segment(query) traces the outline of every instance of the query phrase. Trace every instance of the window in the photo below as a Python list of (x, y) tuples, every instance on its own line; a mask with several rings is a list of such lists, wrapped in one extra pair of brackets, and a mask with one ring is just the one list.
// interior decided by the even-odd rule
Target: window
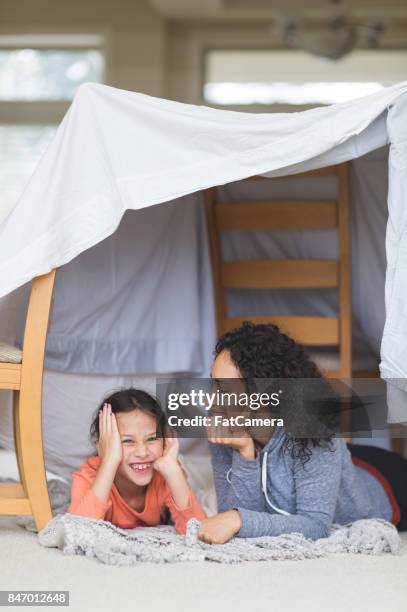
[(312, 55), (304, 51), (296, 50), (209, 50), (205, 56), (205, 74), (203, 95), (206, 102), (216, 105), (271, 105), (275, 104), (292, 105), (316, 105), (336, 103), (367, 95), (384, 87), (406, 79), (407, 51), (377, 50), (356, 50), (340, 60), (334, 61)]
[(0, 35), (0, 187), (2, 195), (0, 202), (0, 223), (8, 215), (15, 205), (43, 153), (54, 135), (58, 124), (68, 108), (78, 86), (87, 81), (103, 82), (105, 69), (104, 58), (103, 37), (95, 34), (85, 35), (45, 35)]
[(26, 48), (8, 50), (0, 49), (0, 100), (71, 100), (78, 86), (87, 81), (101, 81), (103, 77), (103, 54), (98, 50), (35, 49)]

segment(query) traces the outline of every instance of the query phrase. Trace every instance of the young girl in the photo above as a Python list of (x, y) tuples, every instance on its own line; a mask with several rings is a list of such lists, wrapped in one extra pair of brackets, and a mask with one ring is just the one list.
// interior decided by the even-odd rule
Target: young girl
[(152, 526), (167, 522), (168, 510), (178, 533), (185, 534), (187, 521), (193, 517), (202, 520), (206, 515), (189, 487), (185, 474), (178, 461), (179, 444), (175, 438), (165, 437), (166, 421), (165, 416), (155, 399), (143, 391), (131, 388), (113, 394), (104, 401), (95, 417), (91, 427), (91, 435), (96, 444), (98, 456), (89, 457), (72, 476), (71, 503), (67, 511), (80, 516), (109, 521), (118, 527), (129, 528), (144, 525)]
[[(328, 536), (333, 523), (345, 524), (364, 518), (382, 518), (392, 522), (401, 530), (407, 529), (407, 461), (394, 453), (380, 448), (346, 444), (342, 438), (330, 436), (326, 437), (296, 438), (282, 427), (277, 427), (261, 439), (254, 430), (234, 437), (209, 437), (219, 514), (202, 522), (199, 538), (208, 543), (224, 543), (235, 535), (243, 537), (275, 536), (298, 531), (311, 540)], [(217, 343), (212, 371), (212, 379), (270, 379), (275, 378), (322, 379), (318, 369), (309, 359), (301, 346), (272, 325), (257, 325), (246, 323), (241, 327), (226, 333)]]

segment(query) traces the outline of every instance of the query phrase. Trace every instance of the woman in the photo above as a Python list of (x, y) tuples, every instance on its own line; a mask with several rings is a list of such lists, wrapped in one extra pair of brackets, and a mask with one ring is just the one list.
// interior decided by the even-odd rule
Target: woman
[[(381, 518), (391, 521), (401, 529), (407, 529), (407, 461), (390, 451), (366, 446), (347, 445), (343, 439), (323, 430), (319, 436), (295, 437), (284, 426), (271, 429), (269, 439), (262, 439), (250, 430), (239, 437), (217, 437), (209, 434), (219, 514), (203, 521), (199, 536), (201, 540), (210, 543), (224, 543), (234, 536), (247, 537), (274, 536), (286, 533), (298, 532), (311, 539), (328, 537), (333, 523), (344, 524), (363, 518)], [(318, 379), (322, 382), (321, 374), (298, 343), (279, 331), (276, 326), (245, 323), (242, 327), (226, 333), (217, 343), (212, 371), (212, 379)]]

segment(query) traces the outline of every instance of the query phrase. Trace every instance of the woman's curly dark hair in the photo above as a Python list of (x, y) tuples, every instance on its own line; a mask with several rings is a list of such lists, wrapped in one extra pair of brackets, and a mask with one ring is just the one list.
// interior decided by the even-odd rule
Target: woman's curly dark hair
[[(301, 345), (281, 331), (276, 325), (268, 324), (256, 324), (246, 321), (240, 327), (227, 332), (218, 340), (214, 353), (216, 358), (222, 351), (228, 351), (232, 361), (249, 387), (253, 384), (253, 379), (280, 379), (280, 385), (282, 379), (318, 379), (316, 387), (319, 393), (324, 384), (325, 380), (315, 364), (308, 356)], [(310, 459), (313, 448), (330, 443), (334, 433), (327, 425), (332, 425), (332, 419), (320, 419), (327, 407), (326, 402), (318, 401), (316, 394), (308, 403), (308, 407), (301, 415), (309, 414), (309, 407), (316, 418), (311, 430), (316, 433), (315, 422), (324, 423), (319, 436), (299, 437), (287, 430), (285, 417), (284, 419), (286, 437), (284, 443), (284, 450), (305, 463)], [(293, 402), (298, 410), (298, 392)], [(298, 427), (298, 411), (295, 416)], [(337, 422), (337, 415), (334, 415), (335, 425)]]

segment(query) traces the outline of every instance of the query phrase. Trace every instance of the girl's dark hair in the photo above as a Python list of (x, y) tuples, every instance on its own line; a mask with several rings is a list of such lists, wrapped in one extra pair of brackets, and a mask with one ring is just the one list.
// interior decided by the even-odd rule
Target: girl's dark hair
[[(275, 324), (256, 324), (246, 321), (240, 327), (227, 332), (219, 338), (214, 351), (216, 357), (223, 351), (228, 351), (232, 361), (239, 371), (249, 390), (255, 383), (252, 379), (280, 379), (279, 386), (282, 379), (320, 379), (315, 381), (316, 385), (307, 385), (305, 380), (301, 390), (307, 392), (310, 387), (319, 391), (328, 386), (314, 362), (310, 359), (301, 345), (281, 331)], [(289, 414), (284, 414), (285, 433), (284, 450), (305, 463), (310, 459), (313, 448), (330, 442), (334, 432), (326, 426), (330, 419), (320, 419), (327, 407), (326, 402), (315, 402), (315, 395), (308, 404), (304, 403), (303, 393), (298, 393), (299, 386), (291, 385), (290, 408), (285, 408)], [(305, 430), (314, 432), (299, 436), (290, 432), (288, 421), (292, 423), (294, 430), (303, 427), (306, 420)], [(284, 387), (290, 392), (288, 380)], [(334, 415), (335, 425), (338, 415)], [(310, 415), (309, 406), (314, 414)], [(309, 426), (312, 420), (313, 426)]]
[(131, 412), (134, 410), (139, 410), (156, 418), (157, 426), (157, 437), (164, 437), (166, 422), (166, 417), (161, 407), (156, 399), (146, 392), (135, 388), (128, 388), (116, 392), (105, 398), (94, 414), (90, 430), (90, 436), (93, 443), (99, 441), (99, 411), (103, 409), (104, 404), (110, 404), (114, 414)]

